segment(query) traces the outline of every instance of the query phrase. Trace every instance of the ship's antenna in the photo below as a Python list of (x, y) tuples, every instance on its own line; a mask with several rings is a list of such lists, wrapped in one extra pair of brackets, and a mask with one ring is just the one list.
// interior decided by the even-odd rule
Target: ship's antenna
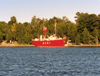
[(56, 18), (55, 20), (55, 37), (56, 35)]

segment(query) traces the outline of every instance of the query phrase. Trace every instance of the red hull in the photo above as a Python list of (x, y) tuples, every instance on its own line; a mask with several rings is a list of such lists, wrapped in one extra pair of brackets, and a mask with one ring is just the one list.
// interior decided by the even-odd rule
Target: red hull
[(32, 45), (33, 44), (37, 47), (64, 47), (65, 41), (65, 39), (60, 39), (62, 40), (55, 40), (43, 41), (32, 41)]

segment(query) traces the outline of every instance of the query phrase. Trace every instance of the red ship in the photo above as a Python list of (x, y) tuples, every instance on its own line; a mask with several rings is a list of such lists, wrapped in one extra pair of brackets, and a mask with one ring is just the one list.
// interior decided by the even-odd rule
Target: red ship
[(42, 41), (35, 41), (35, 40), (31, 42), (37, 47), (64, 47), (65, 41), (65, 39), (61, 39), (59, 40), (52, 40), (44, 41), (46, 40)]
[[(32, 39), (32, 44), (36, 46), (37, 47), (64, 47), (65, 43), (65, 39), (59, 38), (56, 37), (56, 31), (55, 34), (50, 36), (51, 37), (46, 38), (46, 35), (47, 29), (45, 25), (43, 31), (45, 37), (43, 38), (41, 34), (39, 39), (37, 39), (37, 38), (33, 40)], [(56, 28), (56, 24), (55, 23), (55, 28)], [(55, 29), (55, 30), (56, 30), (56, 29)]]

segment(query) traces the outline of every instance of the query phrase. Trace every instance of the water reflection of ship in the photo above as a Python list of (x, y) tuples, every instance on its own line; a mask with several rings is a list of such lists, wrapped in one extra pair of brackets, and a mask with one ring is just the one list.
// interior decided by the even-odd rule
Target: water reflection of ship
[(37, 38), (36, 38), (32, 40), (32, 44), (33, 44), (37, 47), (64, 47), (65, 41), (65, 39), (62, 39), (60, 36), (59, 39), (56, 35), (56, 21), (55, 24), (55, 34), (54, 34), (50, 36), (47, 36), (46, 38), (47, 27), (45, 25), (43, 30), (44, 36), (44, 38), (41, 34), (39, 39)]

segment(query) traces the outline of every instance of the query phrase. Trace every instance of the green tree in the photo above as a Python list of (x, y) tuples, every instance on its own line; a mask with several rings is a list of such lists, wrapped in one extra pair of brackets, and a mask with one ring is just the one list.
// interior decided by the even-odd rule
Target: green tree
[(31, 44), (32, 37), (31, 36), (27, 31), (24, 36), (24, 40), (23, 38), (24, 42), (24, 43)]
[(11, 39), (13, 42), (13, 35), (10, 29), (9, 28), (6, 38), (6, 39), (8, 43)]
[(78, 46), (80, 43), (80, 37), (79, 33), (78, 33), (75, 38), (75, 42)]
[(75, 42), (75, 38), (77, 33), (77, 26), (73, 23), (70, 22), (67, 27), (67, 31), (69, 39), (71, 39), (72, 42)]
[(6, 22), (2, 21), (4, 22), (0, 22), (0, 29), (2, 33), (3, 39), (4, 40), (6, 40), (7, 34), (9, 29), (10, 29)]
[(94, 38), (95, 44), (98, 44), (98, 39), (99, 33), (98, 29), (95, 28), (93, 32), (92, 33), (92, 34)]
[(26, 42), (24, 40), (24, 36), (26, 32), (25, 26), (21, 23), (18, 23), (16, 26), (16, 33), (15, 31), (16, 35), (16, 42), (17, 40), (19, 44)]
[(32, 17), (31, 21), (31, 25), (34, 27), (36, 24), (36, 16), (35, 16), (33, 17)]
[(3, 40), (3, 34), (0, 30), (0, 44)]
[(82, 34), (83, 36), (82, 35), (83, 41), (84, 44), (89, 44), (90, 42), (90, 33), (89, 32), (85, 27), (84, 30)]
[(75, 19), (76, 17), (76, 24), (78, 25), (77, 29), (79, 33), (82, 33), (85, 27), (87, 28), (88, 26), (88, 18), (89, 14), (87, 13), (83, 13), (77, 12), (76, 15)]
[(17, 23), (16, 17), (14, 16), (13, 15), (8, 23), (8, 25), (12, 25), (16, 23)]

